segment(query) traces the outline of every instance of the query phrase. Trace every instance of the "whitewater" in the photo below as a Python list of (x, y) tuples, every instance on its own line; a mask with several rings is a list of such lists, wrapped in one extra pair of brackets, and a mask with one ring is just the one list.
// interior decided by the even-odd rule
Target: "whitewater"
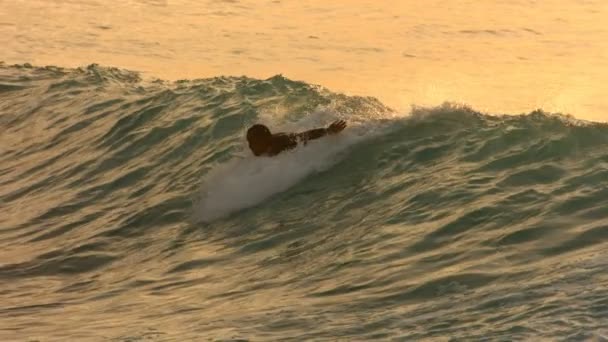
[[(173, 81), (142, 78), (137, 72), (94, 65), (74, 69), (0, 64), (0, 341), (179, 341), (492, 340), (604, 341), (608, 334), (608, 124), (579, 120), (569, 115), (538, 110), (520, 115), (482, 113), (471, 106), (449, 103), (436, 107), (414, 107), (408, 112), (397, 112), (371, 97), (348, 96), (279, 75), (263, 80), (244, 77), (226, 77)], [(248, 126), (262, 122), (275, 131), (300, 131), (325, 126), (338, 118), (350, 124), (340, 135), (323, 138), (272, 158), (253, 158), (244, 139)]]

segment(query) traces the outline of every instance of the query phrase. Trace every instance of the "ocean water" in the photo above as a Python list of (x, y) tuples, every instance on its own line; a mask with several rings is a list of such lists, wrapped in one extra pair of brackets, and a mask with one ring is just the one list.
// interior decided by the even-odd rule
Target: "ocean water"
[[(608, 125), (539, 110), (516, 116), (480, 112), (473, 107), (451, 103), (402, 111), (391, 109), (372, 97), (349, 96), (278, 75), (265, 79), (218, 77), (171, 82), (146, 79), (132, 71), (95, 65), (76, 69), (0, 64), (0, 341), (175, 341), (498, 340), (606, 341), (608, 335)], [(340, 117), (350, 124), (341, 135), (324, 138), (274, 158), (254, 158), (247, 149), (243, 137), (250, 123), (265, 122), (274, 130), (302, 130), (327, 124)]]
[(437, 106), (446, 101), (468, 104), (484, 112), (517, 114), (530, 112), (539, 108), (552, 112), (570, 113), (579, 118), (608, 122), (608, 104), (605, 100), (605, 90), (608, 83), (608, 3), (604, 0), (486, 0), (482, 1), (460, 0), (350, 0), (346, 1), (306, 0), (295, 1), (275, 0), (0, 0), (0, 60), (7, 63), (80, 67), (94, 63), (140, 71), (145, 78), (154, 77), (172, 80), (244, 75), (264, 80), (279, 73), (291, 79), (322, 85), (336, 91), (363, 96), (374, 96), (387, 105), (400, 111), (409, 111), (410, 105)]

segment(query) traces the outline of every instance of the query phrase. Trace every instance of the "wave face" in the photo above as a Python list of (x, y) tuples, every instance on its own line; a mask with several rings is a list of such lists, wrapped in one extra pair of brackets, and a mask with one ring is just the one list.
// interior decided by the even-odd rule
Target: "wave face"
[[(436, 108), (415, 108), (407, 115), (398, 115), (373, 98), (351, 97), (278, 76), (266, 80), (226, 77), (176, 82), (142, 81), (137, 73), (93, 65), (79, 69), (0, 65), (0, 264), (0, 340), (226, 340), (411, 340), (430, 339), (583, 340), (608, 338), (608, 126), (539, 111), (519, 116), (489, 116), (462, 106), (446, 104)], [(253, 158), (245, 146), (244, 135), (249, 125), (260, 121), (277, 130), (303, 130), (326, 124), (339, 117), (349, 120), (349, 128), (339, 136), (325, 138), (273, 158)]]

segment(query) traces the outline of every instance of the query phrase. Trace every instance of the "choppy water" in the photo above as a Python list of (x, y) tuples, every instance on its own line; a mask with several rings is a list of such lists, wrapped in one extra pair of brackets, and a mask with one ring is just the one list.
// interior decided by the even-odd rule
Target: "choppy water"
[[(608, 126), (539, 111), (520, 116), (485, 115), (469, 108), (447, 104), (436, 108), (414, 108), (411, 113), (396, 113), (373, 98), (343, 96), (318, 87), (277, 76), (264, 80), (222, 77), (178, 82), (142, 81), (135, 72), (94, 66), (78, 69), (0, 65), (0, 341), (275, 340), (589, 340), (608, 339)], [(331, 122), (338, 117), (350, 121), (343, 135), (326, 138), (273, 159), (252, 157), (245, 148), (244, 133), (249, 124), (262, 121), (277, 129), (302, 130)]]

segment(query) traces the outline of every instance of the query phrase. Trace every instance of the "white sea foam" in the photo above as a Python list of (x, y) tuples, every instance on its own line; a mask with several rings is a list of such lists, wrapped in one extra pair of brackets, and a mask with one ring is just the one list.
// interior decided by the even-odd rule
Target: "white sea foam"
[[(245, 155), (218, 166), (207, 174), (201, 188), (200, 198), (195, 205), (194, 210), (195, 221), (207, 222), (227, 216), (240, 210), (258, 205), (273, 195), (284, 191), (291, 187), (310, 174), (325, 170), (340, 160), (341, 156), (348, 152), (349, 147), (363, 140), (375, 135), (384, 128), (383, 122), (374, 120), (363, 123), (357, 122), (349, 122), (350, 126), (340, 134), (313, 141), (304, 146), (300, 145), (294, 150), (282, 153), (274, 157), (254, 157), (245, 149)], [(318, 121), (308, 118), (300, 126), (300, 131), (310, 128), (309, 125)], [(279, 126), (281, 128), (295, 128), (292, 124)]]

